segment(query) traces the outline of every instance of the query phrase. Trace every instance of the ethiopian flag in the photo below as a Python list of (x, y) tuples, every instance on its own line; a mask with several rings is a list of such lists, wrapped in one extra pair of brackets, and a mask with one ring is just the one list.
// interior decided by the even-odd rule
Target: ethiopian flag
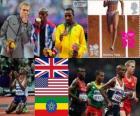
[(54, 96), (56, 97), (52, 96), (35, 96), (35, 115), (38, 116), (49, 116), (49, 115), (53, 116), (57, 116), (59, 115), (64, 116), (68, 116), (68, 97), (66, 96)]

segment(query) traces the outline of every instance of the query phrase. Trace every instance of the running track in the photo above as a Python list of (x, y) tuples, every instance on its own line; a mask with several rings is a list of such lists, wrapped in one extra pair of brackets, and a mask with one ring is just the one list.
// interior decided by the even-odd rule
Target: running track
[[(6, 114), (5, 111), (6, 110), (8, 106), (11, 102), (13, 98), (14, 97), (7, 97), (1, 96), (0, 99), (0, 116), (16, 116), (18, 115), (14, 112), (11, 114)], [(27, 101), (27, 107), (29, 111), (28, 113), (20, 114), (20, 116), (33, 116), (34, 114), (34, 96), (28, 96)]]

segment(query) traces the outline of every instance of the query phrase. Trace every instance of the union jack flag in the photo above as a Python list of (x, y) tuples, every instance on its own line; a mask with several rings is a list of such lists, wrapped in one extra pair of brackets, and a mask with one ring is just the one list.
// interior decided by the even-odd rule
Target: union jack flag
[(68, 59), (52, 58), (35, 58), (35, 77), (37, 78), (41, 77), (42, 78), (68, 78)]

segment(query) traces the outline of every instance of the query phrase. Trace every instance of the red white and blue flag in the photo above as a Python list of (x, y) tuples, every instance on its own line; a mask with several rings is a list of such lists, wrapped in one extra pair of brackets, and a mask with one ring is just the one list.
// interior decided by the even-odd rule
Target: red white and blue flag
[(67, 78), (68, 76), (68, 59), (52, 58), (35, 58), (35, 77), (38, 78), (38, 77), (45, 78)]

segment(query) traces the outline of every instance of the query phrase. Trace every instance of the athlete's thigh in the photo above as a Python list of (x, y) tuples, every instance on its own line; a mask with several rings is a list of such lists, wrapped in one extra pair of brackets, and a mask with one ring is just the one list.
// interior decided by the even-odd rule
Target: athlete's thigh
[(119, 19), (119, 13), (117, 11), (114, 15), (113, 20), (113, 27), (116, 29), (118, 27)]
[(120, 116), (126, 116), (126, 114), (124, 110), (121, 110), (120, 112)]
[(110, 33), (113, 32), (113, 24), (112, 19), (108, 14), (107, 16), (107, 26), (108, 30)]
[(127, 114), (127, 116), (132, 116), (129, 114), (131, 113)]

